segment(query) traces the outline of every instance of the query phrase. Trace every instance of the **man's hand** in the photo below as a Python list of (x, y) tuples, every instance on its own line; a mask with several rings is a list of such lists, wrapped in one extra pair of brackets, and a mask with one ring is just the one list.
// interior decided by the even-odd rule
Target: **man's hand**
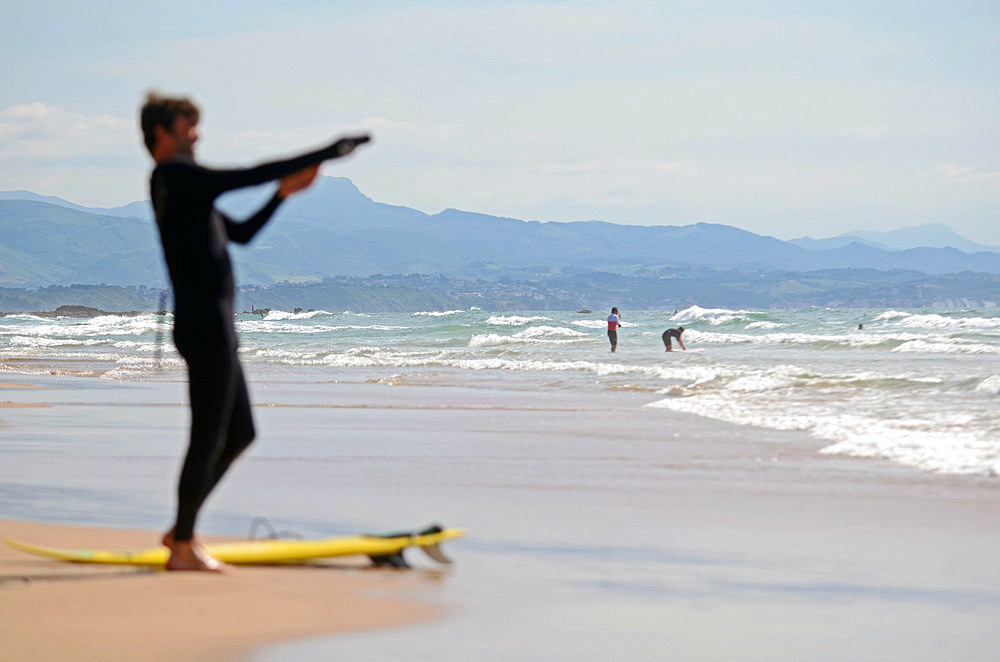
[(281, 179), (278, 192), (281, 198), (286, 198), (291, 195), (304, 189), (311, 185), (318, 173), (320, 165), (315, 165), (292, 174)]
[(357, 146), (370, 141), (370, 137), (368, 134), (339, 139), (334, 145), (338, 157), (350, 154), (355, 148)]

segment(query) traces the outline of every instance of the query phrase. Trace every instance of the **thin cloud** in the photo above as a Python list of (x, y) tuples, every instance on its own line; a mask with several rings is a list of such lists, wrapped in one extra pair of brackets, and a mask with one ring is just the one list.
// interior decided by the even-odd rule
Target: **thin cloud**
[(34, 102), (9, 106), (0, 110), (0, 159), (16, 161), (42, 159), (51, 162), (74, 160), (81, 157), (94, 158), (106, 158), (110, 156), (124, 156), (127, 149), (136, 150), (138, 142), (133, 126), (119, 118), (104, 114), (88, 116), (41, 102)]
[(1000, 170), (985, 172), (979, 172), (972, 166), (957, 166), (951, 163), (944, 162), (936, 165), (927, 175), (933, 177), (956, 181), (967, 182), (985, 182), (1000, 179)]
[(837, 137), (872, 140), (920, 136), (937, 137), (957, 134), (962, 128), (957, 124), (944, 124), (932, 126), (922, 126), (916, 125), (910, 126), (863, 124), (844, 125), (821, 131), (819, 135), (826, 137)]

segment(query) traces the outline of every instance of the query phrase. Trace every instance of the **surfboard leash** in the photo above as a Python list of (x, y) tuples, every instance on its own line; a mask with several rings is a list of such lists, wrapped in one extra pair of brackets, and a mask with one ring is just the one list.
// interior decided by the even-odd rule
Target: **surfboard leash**
[[(263, 539), (268, 539), (275, 540), (285, 538), (303, 539), (303, 537), (299, 532), (288, 530), (278, 531), (274, 528), (266, 517), (260, 516), (256, 516), (251, 522), (250, 528), (247, 539), (251, 541)], [(263, 538), (255, 536), (256, 530), (259, 526), (267, 530), (267, 537)]]

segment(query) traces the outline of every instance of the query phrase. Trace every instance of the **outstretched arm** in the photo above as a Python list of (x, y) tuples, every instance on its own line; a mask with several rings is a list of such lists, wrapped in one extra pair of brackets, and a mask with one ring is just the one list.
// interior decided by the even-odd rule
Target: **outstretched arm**
[(371, 140), (367, 134), (340, 139), (326, 147), (292, 158), (270, 162), (249, 168), (224, 170), (206, 169), (206, 183), (214, 196), (230, 190), (256, 185), (283, 178), (310, 167), (318, 165), (324, 161), (342, 157), (351, 153), (356, 147)]
[(313, 166), (296, 172), (282, 179), (278, 190), (266, 205), (250, 218), (243, 222), (237, 222), (219, 211), (224, 221), (227, 234), (230, 240), (242, 244), (248, 243), (271, 217), (276, 209), (285, 198), (308, 187), (314, 181), (319, 169), (319, 165)]

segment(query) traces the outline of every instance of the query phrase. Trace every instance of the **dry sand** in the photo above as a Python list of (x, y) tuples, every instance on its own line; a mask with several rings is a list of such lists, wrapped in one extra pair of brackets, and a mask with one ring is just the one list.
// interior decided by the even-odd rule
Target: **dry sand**
[[(385, 628), (425, 621), (438, 615), (440, 608), (399, 597), (375, 597), (380, 593), (398, 596), (418, 588), (419, 574), (386, 570), (363, 570), (359, 565), (337, 564), (291, 567), (239, 567), (230, 576), (167, 572), (141, 568), (72, 564), (31, 556), (0, 545), (0, 634), (4, 659), (197, 660), (237, 659), (260, 644), (322, 634)], [(122, 548), (148, 547), (157, 542), (156, 533), (0, 520), (0, 536), (47, 546)]]

